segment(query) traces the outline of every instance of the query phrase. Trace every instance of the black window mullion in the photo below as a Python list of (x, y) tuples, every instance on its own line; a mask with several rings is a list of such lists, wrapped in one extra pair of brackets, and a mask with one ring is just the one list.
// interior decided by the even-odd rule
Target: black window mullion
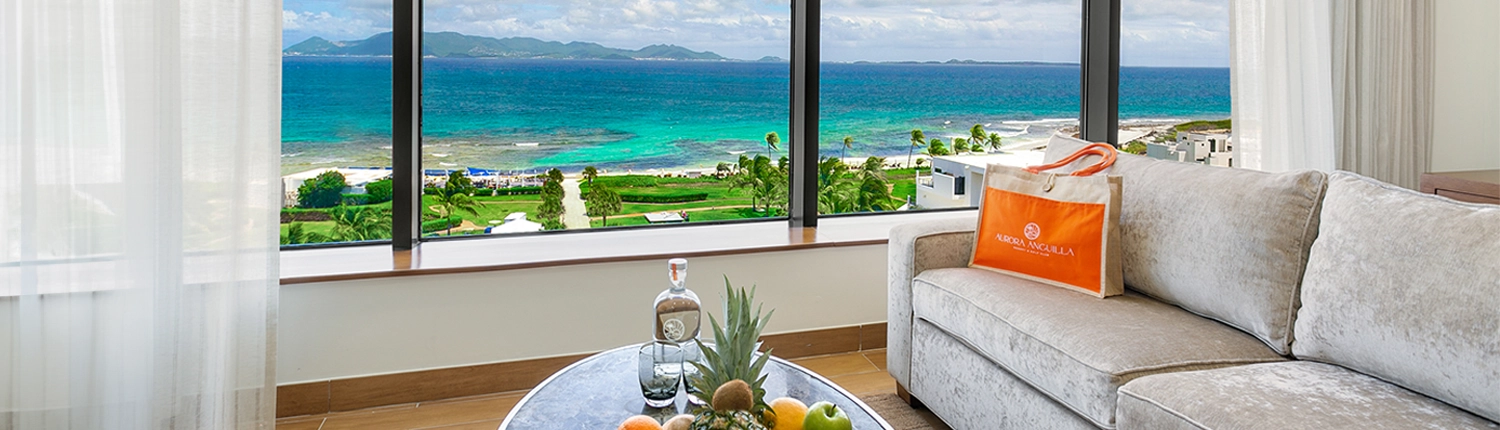
[(791, 51), (789, 140), (790, 160), (789, 202), (788, 211), (790, 227), (817, 227), (817, 210), (818, 183), (817, 179), (819, 114), (819, 40), (820, 0), (792, 0), (792, 22)]
[(1081, 65), (1080, 110), (1080, 138), (1094, 142), (1107, 142), (1118, 145), (1118, 107), (1121, 0), (1083, 0)]
[(417, 246), (420, 238), (420, 216), (422, 184), (421, 147), (421, 84), (422, 0), (394, 0), (392, 67), (393, 200), (392, 205), (392, 246), (394, 250), (411, 250)]

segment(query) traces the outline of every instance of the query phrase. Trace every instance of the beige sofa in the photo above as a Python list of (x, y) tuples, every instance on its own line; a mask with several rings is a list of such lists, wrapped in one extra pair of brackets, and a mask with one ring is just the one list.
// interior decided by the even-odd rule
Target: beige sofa
[[(1402, 189), (1348, 173), (1293, 172), (1276, 174), (1163, 161), (1122, 154), (1111, 173), (1124, 177), (1121, 226), (1127, 294), (1102, 300), (988, 271), (966, 268), (974, 231), (973, 219), (897, 226), (890, 237), (888, 369), (903, 391), (957, 429), (1056, 428), (1154, 429), (1311, 428), (1500, 428), (1500, 305), (1500, 207), (1459, 203)], [(1056, 137), (1048, 148), (1047, 161), (1057, 160), (1085, 143)]]

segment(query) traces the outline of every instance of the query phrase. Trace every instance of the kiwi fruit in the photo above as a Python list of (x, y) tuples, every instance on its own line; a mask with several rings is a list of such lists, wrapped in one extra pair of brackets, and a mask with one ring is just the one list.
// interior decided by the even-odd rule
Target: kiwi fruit
[(716, 389), (712, 397), (711, 405), (715, 411), (730, 411), (734, 410), (749, 411), (754, 405), (753, 392), (747, 383), (742, 380), (735, 379), (725, 383)]

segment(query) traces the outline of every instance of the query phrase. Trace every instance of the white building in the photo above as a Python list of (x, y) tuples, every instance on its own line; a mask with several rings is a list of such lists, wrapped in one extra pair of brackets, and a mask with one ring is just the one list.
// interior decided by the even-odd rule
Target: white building
[(931, 158), (932, 173), (927, 176), (917, 176), (916, 205), (921, 208), (977, 207), (982, 199), (983, 176), (988, 165), (993, 164), (1021, 167), (1043, 164), (1044, 151), (1035, 150), (1007, 153), (950, 155)]
[(282, 176), (282, 183), (283, 207), (289, 208), (298, 205), (298, 188), (305, 182), (314, 178), (327, 171), (336, 171), (343, 175), (348, 186), (343, 190), (343, 194), (364, 194), (366, 184), (388, 178), (393, 174), (389, 167), (344, 167), (342, 168), (321, 168)]
[(1175, 142), (1165, 144), (1153, 143), (1147, 143), (1147, 156), (1152, 158), (1185, 162), (1192, 162), (1232, 168), (1232, 137), (1227, 134), (1208, 134), (1185, 132), (1179, 132)]

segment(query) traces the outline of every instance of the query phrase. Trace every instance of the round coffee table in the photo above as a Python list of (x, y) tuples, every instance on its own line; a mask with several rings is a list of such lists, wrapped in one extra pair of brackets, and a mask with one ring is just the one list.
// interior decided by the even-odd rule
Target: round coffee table
[[(553, 429), (614, 429), (629, 416), (641, 414), (657, 417), (659, 421), (681, 413), (691, 413), (696, 407), (687, 403), (687, 394), (680, 389), (673, 407), (658, 409), (646, 407), (637, 380), (637, 344), (607, 351), (585, 358), (553, 374), (532, 390), (515, 405), (500, 426), (500, 430)], [(772, 356), (763, 370), (767, 376), (764, 385), (767, 401), (780, 397), (792, 397), (809, 405), (818, 401), (831, 401), (849, 416), (856, 430), (893, 430), (887, 423), (865, 404), (841, 388), (821, 376), (788, 361)]]

